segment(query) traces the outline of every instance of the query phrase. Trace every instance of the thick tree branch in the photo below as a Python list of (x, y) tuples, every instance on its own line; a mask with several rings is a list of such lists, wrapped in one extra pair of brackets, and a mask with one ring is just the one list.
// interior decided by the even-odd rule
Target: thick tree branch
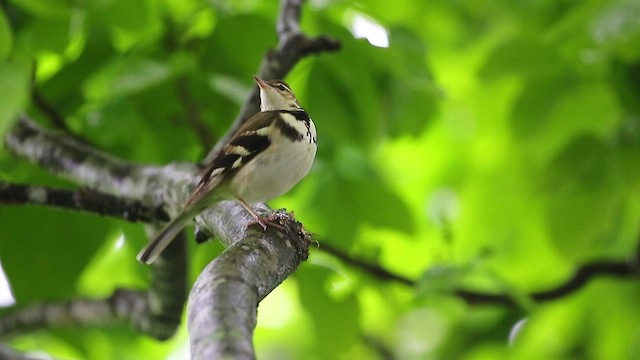
[(284, 41), (286, 37), (292, 34), (301, 34), (299, 24), (301, 16), (302, 0), (281, 0), (281, 6), (276, 25), (276, 29), (280, 42)]
[[(220, 224), (221, 238), (230, 239), (233, 244), (229, 247), (202, 271), (189, 296), (188, 317), (192, 359), (255, 359), (252, 341), (252, 334), (256, 324), (256, 311), (258, 303), (298, 267), (307, 257), (310, 237), (300, 224), (282, 210), (278, 210), (275, 214), (279, 220), (279, 224), (287, 229), (286, 234), (271, 229), (266, 232), (254, 228), (246, 230), (246, 226), (231, 222), (224, 216), (217, 220)], [(230, 218), (235, 215), (226, 212)], [(244, 218), (248, 217), (243, 214), (237, 214)]]
[[(186, 238), (184, 230), (165, 250), (152, 266), (150, 285), (147, 295), (148, 305), (148, 310), (145, 317), (138, 322), (138, 328), (157, 339), (164, 340), (170, 338), (175, 332), (181, 321), (183, 311), (187, 296), (187, 253)], [(153, 233), (157, 229), (150, 229)]]
[[(263, 58), (256, 75), (264, 79), (281, 79), (303, 58), (310, 55), (330, 51), (336, 51), (340, 49), (340, 43), (336, 40), (326, 36), (310, 37), (300, 32), (299, 24), (301, 13), (302, 0), (281, 0), (281, 7), (276, 27), (278, 34), (279, 42), (275, 49), (268, 51)], [(259, 93), (255, 85), (251, 90), (228, 132), (209, 153), (202, 163), (209, 163), (215, 155), (235, 132), (248, 118), (259, 110)]]
[(98, 151), (63, 134), (55, 134), (42, 128), (25, 116), (22, 116), (12, 131), (7, 134), (6, 141), (7, 146), (18, 155), (40, 165), (54, 173), (80, 184), (111, 193), (118, 191), (125, 188), (129, 179), (136, 169), (134, 165)]
[(147, 292), (121, 289), (114, 292), (110, 297), (103, 299), (78, 299), (34, 305), (20, 309), (8, 309), (0, 319), (0, 336), (30, 332), (44, 328), (72, 327), (102, 327), (122, 323), (126, 323), (156, 339), (163, 340), (170, 338), (179, 326), (186, 298), (187, 289), (186, 248), (184, 233), (170, 245), (157, 261), (157, 266), (152, 267), (152, 276), (151, 287)]
[(0, 205), (38, 205), (54, 207), (77, 211), (87, 212), (105, 216), (110, 216), (132, 222), (145, 222), (149, 223), (169, 220), (168, 215), (159, 207), (151, 207), (137, 200), (126, 199), (87, 188), (82, 188), (74, 190), (28, 185), (22, 185), (0, 182)]
[(131, 322), (137, 327), (137, 323), (147, 311), (147, 301), (144, 293), (130, 290), (117, 290), (107, 299), (78, 299), (64, 302), (36, 305), (13, 311), (0, 318), (0, 335), (5, 336), (11, 334), (27, 332), (48, 327), (55, 327), (72, 326), (76, 327), (87, 326), (105, 326), (125, 322)]
[(40, 360), (43, 358), (39, 357), (34, 357), (28, 356), (17, 351), (6, 345), (2, 343), (0, 343), (0, 359), (5, 360)]
[(139, 165), (130, 163), (95, 149), (63, 134), (57, 134), (44, 129), (27, 117), (22, 115), (15, 127), (7, 135), (5, 140), (7, 147), (19, 156), (39, 165), (54, 173), (80, 185), (105, 193), (140, 201), (152, 207), (163, 207), (170, 216), (176, 213), (184, 202), (196, 181), (198, 170), (193, 164), (176, 163), (165, 166)]
[[(250, 219), (247, 213), (236, 204), (223, 202), (196, 219), (202, 233), (207, 233), (206, 229), (214, 229), (228, 248), (201, 273), (189, 297), (188, 316), (192, 359), (229, 358), (254, 359), (252, 335), (256, 319), (257, 303), (290, 274), (307, 258), (309, 237), (300, 224), (290, 219), (280, 210), (279, 214), (289, 232), (288, 239), (281, 239), (278, 232), (255, 232), (246, 229), (246, 225)], [(339, 49), (339, 42), (326, 37), (310, 38), (300, 33), (299, 24), (302, 0), (282, 0), (277, 28), (279, 43), (276, 49), (268, 52), (261, 63), (258, 76), (268, 79), (283, 78), (299, 60), (310, 54)], [(258, 91), (253, 87), (227, 134), (207, 156), (203, 163), (208, 163), (248, 117), (258, 111), (259, 101)], [(292, 247), (298, 251), (292, 252)]]

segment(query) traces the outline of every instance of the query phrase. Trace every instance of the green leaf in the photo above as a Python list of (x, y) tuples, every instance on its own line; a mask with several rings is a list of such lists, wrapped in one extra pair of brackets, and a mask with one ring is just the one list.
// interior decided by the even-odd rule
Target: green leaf
[(449, 265), (436, 265), (428, 268), (419, 281), (417, 285), (416, 295), (423, 299), (434, 296), (451, 295), (455, 289), (460, 288), (463, 279), (469, 270), (468, 267), (464, 267)]
[(28, 102), (30, 89), (29, 86), (31, 71), (30, 63), (19, 63), (4, 61), (0, 61), (0, 138), (4, 138), (4, 134), (8, 131), (17, 118), (18, 113), (24, 109)]
[(125, 0), (97, 0), (87, 2), (88, 11), (90, 16), (102, 23), (105, 28), (109, 29), (114, 46), (121, 52), (125, 52), (136, 46), (143, 46), (156, 40), (159, 38), (163, 29), (162, 19), (162, 15), (160, 11), (160, 2), (152, 0), (129, 1)]
[(203, 50), (203, 63), (206, 68), (220, 73), (241, 76), (247, 85), (251, 83), (250, 75), (256, 73), (260, 61), (268, 49), (277, 44), (277, 36), (271, 31), (264, 31), (264, 29), (271, 29), (274, 25), (273, 20), (254, 14), (244, 14), (239, 16), (220, 17), (211, 36), (208, 41), (207, 45)]
[(532, 155), (544, 161), (576, 137), (582, 134), (591, 134), (603, 138), (608, 138), (616, 131), (622, 119), (620, 113), (620, 106), (613, 92), (606, 85), (597, 82), (591, 83), (579, 83), (567, 76), (559, 76), (548, 78), (541, 78), (530, 81), (516, 102), (513, 112), (513, 130)]
[(637, 61), (640, 57), (640, 50), (637, 45), (640, 41), (640, 25), (637, 20), (640, 16), (640, 2), (632, 0), (612, 2), (602, 9), (596, 15), (591, 28), (591, 34), (596, 44), (613, 50), (620, 56), (628, 61)]
[[(0, 254), (4, 268), (13, 290), (18, 305), (44, 299), (69, 299), (75, 294), (76, 281), (95, 252), (112, 228), (109, 221), (98, 217), (78, 214), (74, 215), (64, 211), (31, 207), (2, 207), (0, 211), (0, 223), (12, 225), (3, 227), (2, 238), (0, 242)], [(29, 265), (25, 268), (25, 260)]]
[(6, 58), (11, 52), (13, 45), (13, 35), (8, 21), (6, 17), (4, 12), (0, 12), (0, 58)]
[(619, 165), (610, 149), (604, 144), (591, 136), (583, 136), (576, 139), (563, 150), (549, 165), (542, 178), (542, 185), (547, 197), (547, 218), (553, 241), (565, 257), (572, 259), (581, 259), (593, 256), (603, 257), (607, 252), (616, 253), (615, 239), (620, 225), (621, 205), (625, 196), (620, 185)]
[(71, 61), (77, 59), (83, 52), (86, 44), (85, 21), (85, 11), (76, 8), (64, 16), (46, 17), (35, 18), (18, 28), (20, 29), (16, 36), (17, 42), (16, 46), (29, 52), (37, 64), (35, 77), (36, 81), (42, 81), (54, 75), (65, 65), (65, 61)]
[(395, 65), (390, 68), (390, 73), (384, 78), (382, 88), (388, 90), (382, 92), (381, 97), (382, 106), (380, 111), (384, 115), (388, 136), (395, 136), (409, 135), (416, 136), (422, 132), (438, 113), (440, 93), (434, 81), (429, 68), (426, 62), (427, 52), (425, 47), (418, 35), (403, 27), (391, 28), (390, 35), (390, 42), (394, 48), (385, 51), (379, 59)]
[(171, 67), (168, 63), (149, 58), (134, 57), (127, 59), (116, 59), (95, 74), (86, 84), (84, 88), (85, 95), (89, 100), (96, 101), (108, 101), (112, 99), (124, 98), (130, 96), (143, 92), (168, 80), (174, 75)]
[[(406, 204), (385, 184), (379, 178), (373, 177), (367, 180), (363, 179), (352, 179), (336, 175), (324, 175), (318, 182), (315, 198), (312, 200), (313, 208), (304, 211), (318, 212), (318, 221), (321, 227), (323, 236), (338, 239), (342, 242), (352, 241), (361, 225), (366, 224), (376, 228), (389, 228), (408, 233), (414, 232), (413, 218)], [(319, 215), (331, 213), (329, 217)]]
[(323, 344), (318, 350), (323, 358), (331, 358), (349, 351), (359, 339), (358, 317), (359, 305), (353, 294), (337, 299), (329, 296), (327, 288), (331, 286), (329, 280), (332, 272), (324, 267), (303, 267), (295, 274), (299, 281), (299, 290), (301, 302), (311, 316), (314, 329), (314, 335), (317, 342)]
[(68, 17), (71, 11), (71, 1), (49, 0), (13, 0), (12, 3), (30, 13), (36, 16), (44, 18), (63, 18)]
[(558, 50), (544, 43), (539, 37), (527, 34), (527, 35), (504, 41), (494, 48), (488, 56), (480, 70), (479, 73), (484, 79), (489, 79), (501, 76), (517, 74), (535, 78), (550, 74), (556, 74), (564, 65), (561, 58), (556, 54)]
[(382, 104), (380, 94), (381, 90), (374, 77), (367, 75), (375, 72), (373, 64), (369, 59), (378, 57), (384, 50), (372, 46), (365, 40), (357, 40), (349, 39), (344, 45), (347, 50), (327, 57), (320, 58), (309, 74), (307, 101), (305, 105), (316, 121), (325, 125), (319, 129), (321, 138), (325, 134), (336, 140), (365, 148), (369, 147), (377, 139), (378, 130), (384, 126), (379, 115)]

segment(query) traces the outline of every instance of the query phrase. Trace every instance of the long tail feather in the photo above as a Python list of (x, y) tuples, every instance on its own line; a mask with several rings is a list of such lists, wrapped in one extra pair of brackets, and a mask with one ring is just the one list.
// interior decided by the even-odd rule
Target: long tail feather
[(138, 261), (147, 264), (153, 263), (169, 244), (174, 240), (177, 235), (187, 224), (194, 216), (190, 211), (184, 210), (171, 220), (159, 231), (155, 235), (139, 253), (137, 257)]

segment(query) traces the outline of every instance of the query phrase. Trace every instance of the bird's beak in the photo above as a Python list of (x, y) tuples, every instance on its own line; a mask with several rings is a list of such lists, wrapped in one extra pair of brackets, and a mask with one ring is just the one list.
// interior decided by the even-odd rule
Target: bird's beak
[(269, 86), (265, 81), (258, 77), (254, 75), (254, 79), (260, 88), (264, 89), (268, 89), (269, 87)]

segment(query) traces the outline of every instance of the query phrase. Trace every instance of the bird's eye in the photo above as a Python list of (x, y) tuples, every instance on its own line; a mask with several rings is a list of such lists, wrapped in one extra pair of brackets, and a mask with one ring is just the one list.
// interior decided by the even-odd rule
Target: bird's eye
[(279, 90), (284, 91), (286, 90), (286, 87), (282, 84), (278, 84), (277, 87)]

